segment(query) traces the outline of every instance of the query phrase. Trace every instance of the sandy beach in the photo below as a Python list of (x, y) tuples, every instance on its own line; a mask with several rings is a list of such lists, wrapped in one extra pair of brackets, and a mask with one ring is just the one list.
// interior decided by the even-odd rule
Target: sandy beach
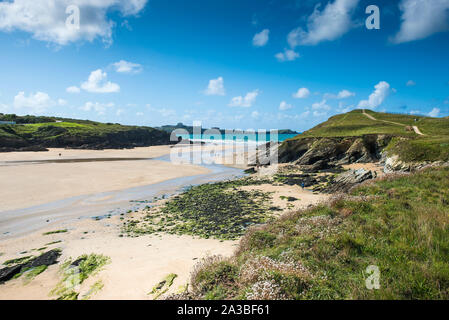
[[(169, 154), (171, 150), (169, 146), (156, 146), (129, 150), (107, 150), (101, 151), (52, 149), (48, 152), (16, 152), (0, 154), (0, 201), (1, 205), (0, 212), (3, 211), (28, 207), (76, 196), (118, 190), (157, 183), (166, 180), (182, 177), (203, 174), (208, 172), (207, 168), (186, 164), (174, 164), (164, 161), (151, 160), (109, 161), (104, 160), (128, 159), (150, 159)], [(46, 163), (32, 161), (59, 161)], [(74, 162), (63, 162), (69, 159)], [(75, 162), (81, 160), (86, 162)]]
[[(221, 241), (213, 239), (203, 239), (185, 235), (181, 236), (167, 234), (121, 237), (122, 214), (96, 220), (89, 216), (47, 220), (43, 227), (18, 235), (3, 234), (0, 243), (0, 262), (31, 255), (36, 257), (42, 252), (57, 248), (63, 250), (58, 264), (54, 265), (28, 283), (22, 278), (10, 280), (0, 286), (0, 299), (56, 299), (49, 294), (62, 278), (58, 272), (61, 263), (70, 258), (75, 259), (81, 255), (94, 253), (108, 256), (112, 260), (99, 273), (87, 279), (78, 289), (80, 299), (85, 297), (94, 283), (101, 281), (103, 288), (89, 299), (154, 299), (149, 292), (170, 273), (178, 275), (166, 294), (174, 293), (187, 284), (193, 267), (201, 258), (211, 255), (231, 256), (239, 241)], [(170, 154), (171, 149), (167, 145), (129, 150), (106, 150), (102, 151), (53, 149), (48, 152), (1, 153), (0, 163), (1, 189), (0, 202), (2, 206), (0, 213), (0, 222), (7, 210), (23, 208), (77, 196), (157, 184), (167, 180), (191, 176), (205, 176), (213, 168), (206, 165), (174, 164), (168, 161), (150, 160)], [(314, 194), (297, 186), (283, 186), (261, 185), (256, 187), (242, 187), (271, 193), (273, 204), (287, 211), (304, 208), (324, 200), (327, 196)], [(28, 215), (18, 216), (14, 222), (23, 221), (31, 215), (40, 216), (39, 212), (32, 212)], [(128, 219), (142, 215), (140, 210), (126, 214)], [(43, 233), (66, 229), (67, 232), (47, 235)], [(293, 195), (298, 200), (289, 203), (285, 198)], [(3, 219), (5, 223), (13, 223), (12, 219)]]
[[(58, 261), (63, 262), (69, 258), (73, 259), (83, 254), (95, 253), (109, 256), (112, 260), (98, 274), (87, 279), (79, 289), (81, 299), (95, 282), (101, 281), (105, 287), (91, 299), (125, 300), (129, 299), (150, 300), (154, 298), (149, 292), (170, 273), (175, 273), (177, 277), (167, 294), (176, 292), (189, 281), (190, 272), (195, 263), (207, 255), (218, 254), (229, 256), (233, 253), (237, 242), (231, 241), (222, 242), (211, 239), (201, 239), (185, 236), (166, 235), (160, 236), (144, 236), (136, 238), (119, 238), (120, 221), (118, 216), (99, 221), (88, 219), (74, 223), (65, 223), (47, 228), (23, 237), (5, 240), (0, 242), (1, 261), (31, 254), (38, 255), (39, 251), (33, 250), (41, 247), (45, 247), (47, 243), (57, 241), (63, 242), (48, 246), (48, 250), (55, 248), (62, 248), (62, 255)], [(0, 285), (0, 300), (9, 299), (53, 299), (57, 297), (48, 295), (61, 279), (58, 273), (60, 264), (51, 266), (29, 283), (25, 283), (21, 278), (9, 281)], [(55, 228), (68, 228), (68, 232), (54, 235), (43, 235), (44, 232), (55, 230)], [(24, 250), (28, 252), (21, 255)]]
[[(136, 238), (119, 238), (121, 223), (118, 215), (105, 220), (84, 219), (77, 221), (72, 219), (48, 223), (46, 227), (22, 236), (8, 238), (0, 241), (0, 262), (28, 255), (37, 255), (41, 253), (36, 249), (44, 247), (48, 249), (61, 248), (63, 253), (59, 260), (64, 261), (70, 257), (75, 258), (80, 255), (94, 253), (108, 255), (112, 262), (96, 277), (89, 278), (80, 289), (81, 294), (89, 289), (92, 281), (101, 280), (105, 288), (94, 298), (99, 299), (152, 299), (148, 292), (170, 272), (178, 275), (171, 289), (172, 291), (188, 282), (189, 273), (196, 261), (209, 254), (231, 255), (236, 243), (231, 241), (222, 242), (210, 239), (197, 239), (187, 236), (148, 236)], [(98, 193), (160, 183), (167, 180), (190, 176), (202, 175), (211, 171), (203, 166), (187, 164), (174, 164), (168, 161), (148, 160), (170, 154), (171, 149), (168, 145), (128, 150), (104, 150), (100, 151), (52, 149), (48, 152), (24, 152), (2, 153), (0, 159), (0, 187), (2, 191), (0, 197), (1, 211), (23, 208), (81, 195)], [(60, 265), (53, 265), (31, 282), (26, 284), (20, 279), (9, 281), (5, 284), (0, 285), (0, 299), (52, 299), (49, 293), (59, 281), (58, 269)], [(43, 235), (43, 233), (67, 228), (68, 232), (54, 235)], [(47, 244), (55, 241), (59, 243), (51, 245)], [(125, 160), (128, 158), (144, 160)]]

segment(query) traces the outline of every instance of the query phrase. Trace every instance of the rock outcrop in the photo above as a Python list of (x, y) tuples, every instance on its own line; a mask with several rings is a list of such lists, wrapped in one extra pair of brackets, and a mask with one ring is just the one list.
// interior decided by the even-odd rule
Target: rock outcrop
[(375, 162), (379, 161), (381, 157), (381, 151), (391, 141), (391, 136), (383, 135), (366, 135), (358, 137), (306, 138), (308, 137), (286, 141), (279, 147), (279, 161), (282, 163), (291, 162), (295, 164), (303, 166), (309, 170), (320, 170), (327, 169), (345, 164)]
[(31, 259), (24, 263), (15, 265), (0, 269), (0, 283), (7, 281), (13, 278), (17, 274), (33, 268), (45, 265), (45, 266), (49, 266), (55, 264), (61, 254), (60, 250), (55, 249), (44, 253), (37, 257)]
[(336, 177), (334, 181), (323, 191), (327, 193), (346, 192), (354, 186), (368, 180), (372, 179), (376, 177), (376, 173), (363, 169), (357, 170), (349, 170)]

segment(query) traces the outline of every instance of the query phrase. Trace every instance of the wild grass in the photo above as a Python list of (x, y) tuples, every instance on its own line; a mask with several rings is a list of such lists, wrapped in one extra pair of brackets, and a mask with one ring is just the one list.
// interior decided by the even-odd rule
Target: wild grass
[[(330, 118), (326, 121), (307, 131), (293, 138), (285, 141), (299, 140), (304, 138), (323, 137), (356, 137), (365, 135), (378, 134), (389, 135), (395, 137), (386, 148), (390, 153), (398, 155), (401, 160), (408, 162), (435, 161), (449, 161), (449, 118), (434, 118), (401, 114), (380, 113), (369, 110), (365, 112), (379, 121), (371, 120), (363, 114), (361, 110), (355, 110), (348, 113), (337, 115)], [(417, 126), (424, 135), (424, 136), (417, 135), (414, 131), (406, 130), (406, 127)]]
[[(381, 179), (354, 189), (349, 195), (336, 197), (328, 205), (322, 205), (303, 211), (287, 214), (265, 225), (251, 228), (241, 241), (235, 256), (230, 259), (213, 258), (202, 262), (193, 272), (191, 281), (192, 295), (205, 299), (444, 299), (449, 299), (449, 168), (433, 168), (410, 175), (402, 175)], [(380, 269), (380, 289), (371, 290), (366, 287), (367, 269), (372, 264)]]

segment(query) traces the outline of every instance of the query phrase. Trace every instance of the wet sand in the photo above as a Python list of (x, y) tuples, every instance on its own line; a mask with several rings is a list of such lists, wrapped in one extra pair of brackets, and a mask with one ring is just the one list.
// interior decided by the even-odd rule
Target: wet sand
[[(1, 154), (0, 173), (8, 176), (2, 181), (1, 188), (9, 192), (1, 195), (0, 203), (8, 204), (12, 208), (27, 207), (32, 203), (44, 203), (43, 208), (51, 200), (92, 192), (94, 196), (81, 196), (61, 207), (45, 211), (51, 216), (48, 223), (36, 208), (29, 208), (29, 212), (0, 211), (0, 222), (23, 228), (20, 221), (37, 226), (35, 220), (25, 220), (34, 217), (43, 220), (44, 225), (23, 234), (11, 235), (0, 235), (0, 262), (29, 255), (36, 255), (54, 248), (62, 248), (61, 262), (69, 258), (75, 259), (81, 255), (93, 253), (109, 256), (112, 260), (99, 273), (88, 278), (79, 289), (81, 299), (98, 280), (105, 286), (90, 299), (154, 299), (148, 293), (171, 272), (178, 275), (167, 294), (176, 292), (188, 282), (193, 267), (203, 256), (219, 254), (231, 257), (238, 241), (223, 241), (165, 234), (136, 237), (120, 237), (122, 224), (119, 214), (99, 221), (86, 216), (85, 209), (95, 210), (97, 201), (101, 202), (120, 195), (129, 202), (130, 195), (145, 194), (152, 188), (165, 192), (189, 183), (202, 183), (225, 178), (240, 170), (214, 165), (173, 164), (167, 161), (170, 148), (165, 146), (129, 150), (86, 151), (82, 150), (52, 150), (48, 153), (21, 153)], [(58, 273), (60, 263), (50, 267), (27, 284), (21, 277), (0, 285), (0, 299), (56, 299), (48, 294), (62, 278)], [(267, 192), (273, 192), (273, 204), (288, 211), (303, 208), (325, 200), (325, 196), (317, 195), (294, 186), (282, 186), (262, 185), (254, 187)], [(84, 216), (59, 219), (55, 219), (55, 215), (64, 215), (72, 208), (79, 208)], [(67, 229), (66, 233), (43, 235), (44, 232)], [(157, 158), (161, 160), (127, 160), (122, 158)], [(292, 202), (285, 200), (289, 195), (299, 199)], [(141, 212), (132, 212), (126, 216), (138, 216)], [(106, 157), (115, 161), (96, 161)], [(104, 191), (126, 188), (110, 193)], [(2, 214), (11, 218), (2, 220)], [(273, 168), (267, 168), (267, 174), (271, 172)], [(55, 241), (62, 241), (51, 245), (47, 244)], [(20, 161), (13, 164), (6, 161)], [(36, 250), (46, 246), (43, 251)]]
[(10, 210), (29, 207), (77, 196), (117, 190), (152, 184), (171, 179), (202, 174), (209, 172), (204, 167), (187, 164), (176, 165), (168, 162), (153, 160), (126, 160), (131, 159), (150, 159), (169, 154), (171, 150), (169, 146), (155, 146), (157, 147), (139, 148), (132, 150), (109, 150), (101, 151), (52, 149), (48, 152), (17, 152), (0, 154), (0, 201), (1, 205), (0, 212)]

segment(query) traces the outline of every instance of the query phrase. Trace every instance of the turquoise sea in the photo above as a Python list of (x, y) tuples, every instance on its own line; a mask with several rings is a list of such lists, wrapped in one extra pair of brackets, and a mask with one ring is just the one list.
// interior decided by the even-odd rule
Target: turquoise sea
[(240, 134), (238, 133), (230, 135), (224, 134), (212, 136), (203, 134), (178, 135), (184, 139), (189, 139), (193, 141), (214, 142), (223, 142), (228, 143), (232, 141), (239, 142), (246, 142), (265, 143), (270, 141), (273, 142), (282, 142), (290, 138), (297, 136), (297, 134), (284, 134), (270, 135), (269, 133), (265, 134)]

